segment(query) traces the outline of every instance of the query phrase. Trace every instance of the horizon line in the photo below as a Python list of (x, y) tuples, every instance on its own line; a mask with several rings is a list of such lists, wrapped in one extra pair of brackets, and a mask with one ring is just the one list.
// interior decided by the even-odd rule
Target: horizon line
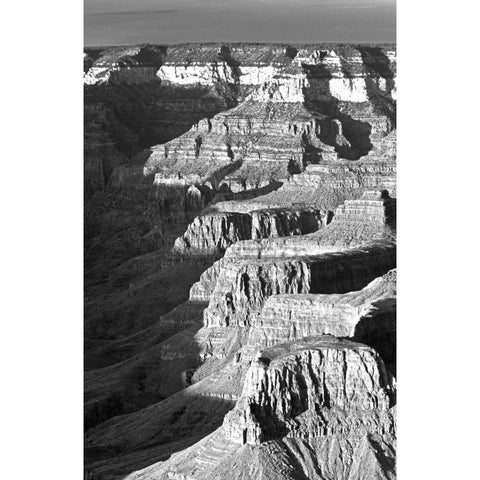
[(329, 41), (321, 42), (323, 41), (315, 42), (278, 42), (274, 41), (270, 42), (259, 42), (237, 41), (201, 41), (197, 42), (193, 41), (194, 42), (182, 42), (168, 43), (164, 42), (160, 43), (148, 42), (144, 42), (129, 44), (107, 45), (87, 45), (84, 43), (83, 48), (112, 48), (135, 47), (151, 45), (154, 46), (172, 46), (195, 45), (213, 45), (217, 44), (230, 45), (282, 45), (290, 46), (313, 45), (351, 45), (349, 46), (358, 45), (396, 45), (397, 41), (391, 42), (359, 41), (355, 42)]

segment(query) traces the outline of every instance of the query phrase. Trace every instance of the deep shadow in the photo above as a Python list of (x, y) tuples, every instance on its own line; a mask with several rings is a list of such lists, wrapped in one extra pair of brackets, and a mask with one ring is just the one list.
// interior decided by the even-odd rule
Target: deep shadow
[[(366, 81), (367, 94), (376, 111), (380, 114), (385, 116), (390, 119), (392, 130), (396, 127), (396, 102), (391, 96), (391, 92), (395, 85), (394, 80), (394, 74), (391, 68), (391, 63), (389, 59), (385, 54), (380, 47), (363, 45), (359, 45), (355, 47), (360, 51), (364, 65), (367, 70), (368, 74)], [(383, 91), (378, 87), (377, 80), (382, 77), (385, 81), (385, 90)]]
[[(368, 153), (373, 148), (370, 140), (371, 128), (370, 124), (355, 119), (341, 110), (341, 102), (330, 94), (329, 80), (333, 78), (331, 73), (324, 64), (311, 65), (303, 64), (303, 68), (309, 81), (308, 86), (303, 89), (306, 108), (318, 117), (319, 133), (320, 140), (324, 143), (333, 147), (340, 157), (350, 160), (357, 160)], [(340, 143), (337, 137), (341, 133), (347, 142)], [(341, 132), (338, 131), (338, 124), (331, 120), (337, 120), (341, 126)]]
[(385, 274), (396, 266), (396, 247), (392, 244), (381, 245), (331, 254), (324, 254), (317, 260), (313, 260), (311, 266), (311, 284), (309, 293), (319, 293), (323, 294), (342, 293), (359, 290), (363, 288), (376, 278)]
[[(118, 149), (127, 155), (132, 156), (142, 149), (153, 145), (165, 143), (185, 133), (196, 123), (204, 118), (211, 118), (218, 113), (231, 107), (231, 99), (226, 99), (207, 86), (184, 86), (163, 84), (159, 81), (135, 85), (87, 85), (84, 89), (84, 101), (86, 112), (86, 119), (92, 118), (89, 110), (95, 105), (95, 121), (103, 126), (112, 137)], [(123, 138), (128, 130), (138, 137), (137, 143), (132, 144)], [(85, 125), (88, 134), (89, 123)], [(99, 108), (101, 116), (97, 113)]]
[(203, 325), (203, 311), (208, 302), (194, 301), (187, 301), (160, 317), (155, 324), (132, 334), (102, 344), (97, 343), (97, 350), (93, 352), (85, 352), (86, 356), (96, 358), (105, 364), (100, 368), (85, 371), (84, 392), (84, 424), (86, 431), (115, 416), (135, 412), (166, 398), (189, 386), (194, 372), (202, 362), (198, 343), (195, 336), (198, 331)]
[(298, 52), (298, 50), (296, 47), (289, 45), (288, 45), (285, 50), (285, 55), (292, 60), (295, 58)]
[(124, 406), (122, 397), (115, 393), (103, 399), (88, 406), (86, 404), (84, 411), (84, 430), (86, 431), (95, 426), (117, 415), (120, 415), (124, 413)]
[(387, 190), (382, 190), (382, 197), (385, 201), (384, 202), (385, 209), (386, 223), (392, 230), (396, 231), (396, 198), (390, 198), (389, 194)]
[(395, 456), (389, 456), (385, 455), (385, 448), (377, 441), (373, 435), (369, 434), (368, 439), (371, 444), (373, 448), (374, 453), (379, 463), (384, 471), (390, 472), (394, 473), (396, 469), (396, 463)]
[(374, 311), (360, 320), (355, 328), (353, 339), (358, 342), (366, 344), (376, 350), (382, 358), (388, 370), (396, 377), (396, 299), (392, 298), (379, 301), (371, 305)]
[(283, 182), (273, 181), (263, 187), (247, 190), (243, 190), (239, 192), (233, 192), (227, 183), (221, 183), (216, 193), (212, 203), (207, 207), (203, 213), (213, 213), (219, 211), (221, 211), (214, 205), (219, 202), (236, 200), (237, 201), (252, 199), (259, 196), (265, 195), (279, 189), (283, 184)]
[(117, 61), (122, 66), (134, 66), (138, 64), (148, 67), (150, 66), (159, 69), (162, 65), (167, 55), (167, 46), (161, 45), (144, 44), (140, 48), (139, 52), (133, 57), (130, 56), (122, 57)]
[[(235, 401), (214, 397), (205, 396), (193, 397), (185, 391), (177, 393), (173, 402), (166, 400), (149, 408), (151, 420), (145, 424), (142, 413), (117, 417), (87, 433), (84, 454), (84, 476), (90, 480), (103, 480), (109, 478), (122, 478), (132, 472), (146, 467), (158, 462), (168, 460), (172, 454), (185, 449), (194, 444), (221, 426), (224, 416), (234, 407)], [(109, 440), (99, 440), (109, 429), (123, 432), (122, 439), (114, 435), (109, 436)]]

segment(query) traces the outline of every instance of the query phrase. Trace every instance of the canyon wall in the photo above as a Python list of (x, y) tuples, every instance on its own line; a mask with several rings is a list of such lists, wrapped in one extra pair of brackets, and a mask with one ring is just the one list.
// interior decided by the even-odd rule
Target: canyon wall
[(86, 49), (84, 57), (85, 111), (85, 466), (88, 480), (139, 479), (328, 479), (395, 478), (396, 312), (396, 47), (391, 45), (325, 45), (189, 44), (165, 46), (151, 45)]

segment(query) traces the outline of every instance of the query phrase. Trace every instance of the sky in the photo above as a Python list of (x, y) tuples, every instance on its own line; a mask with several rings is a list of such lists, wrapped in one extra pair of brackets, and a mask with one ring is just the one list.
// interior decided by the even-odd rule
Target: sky
[(166, 44), (196, 42), (253, 42), (308, 43), (350, 42), (355, 43), (379, 43), (396, 42), (396, 0), (84, 0), (84, 45), (90, 46), (125, 45), (144, 43)]

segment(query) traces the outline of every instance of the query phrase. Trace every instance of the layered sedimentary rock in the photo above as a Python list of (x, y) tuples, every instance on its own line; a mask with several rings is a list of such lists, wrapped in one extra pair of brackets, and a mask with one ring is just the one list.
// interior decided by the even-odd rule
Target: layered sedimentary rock
[(274, 181), (281, 181), (302, 170), (304, 161), (304, 144), (307, 138), (311, 136), (311, 143), (316, 141), (313, 132), (313, 120), (307, 110), (300, 104), (265, 104), (260, 101), (249, 100), (236, 107), (209, 120), (202, 120), (184, 135), (167, 143), (152, 148), (145, 167), (145, 174), (157, 173), (157, 177), (177, 175), (192, 183), (209, 185), (219, 191), (222, 182), (233, 191), (238, 191), (262, 187)]
[(173, 83), (189, 85), (198, 83), (207, 84), (214, 84), (221, 81), (229, 83), (244, 85), (258, 85), (271, 79), (274, 75), (291, 62), (292, 52), (287, 46), (265, 46), (237, 45), (233, 44), (220, 46), (210, 45), (182, 45), (170, 47), (168, 51), (168, 56), (158, 74), (160, 79)]
[[(185, 162), (199, 170), (195, 182), (209, 183), (209, 173), (221, 171), (220, 175), (236, 190), (285, 178), (302, 170), (309, 163), (338, 158), (357, 159), (365, 155), (394, 128), (395, 73), (395, 50), (389, 47), (349, 46), (249, 46), (233, 45), (215, 46), (209, 45), (168, 47), (144, 45), (136, 47), (87, 52), (85, 81), (86, 85), (146, 85), (156, 81), (173, 94), (177, 88), (185, 90), (185, 96), (199, 97), (197, 90), (203, 88), (217, 98), (231, 107), (247, 96), (246, 101), (224, 114), (202, 121), (173, 143), (155, 147), (142, 155), (148, 157), (146, 173), (163, 171), (167, 166), (171, 174), (185, 175)], [(155, 123), (158, 117), (170, 115), (166, 112), (155, 117)]]
[[(395, 227), (394, 202), (383, 192), (367, 192), (361, 200), (349, 202), (337, 210), (334, 220), (325, 228), (314, 234), (290, 238), (298, 242), (299, 251), (294, 244), (287, 246), (290, 257), (285, 258), (285, 238), (236, 243), (227, 250), (227, 255), (204, 273), (191, 290), (191, 301), (209, 302), (204, 314), (204, 327), (200, 329), (200, 324), (189, 333), (181, 333), (113, 368), (114, 375), (106, 371), (106, 378), (98, 371), (89, 383), (98, 393), (109, 384), (111, 389), (104, 390), (103, 399), (92, 402), (90, 418), (108, 419), (116, 404), (125, 414), (131, 406), (122, 402), (122, 391), (129, 392), (130, 405), (140, 406), (160, 391), (155, 385), (161, 378), (164, 394), (170, 394), (165, 388), (168, 384), (176, 390), (192, 381), (209, 398), (236, 399), (241, 392), (235, 392), (235, 384), (244, 377), (252, 357), (248, 352), (262, 344), (256, 340), (265, 301), (276, 293), (313, 293), (346, 292), (359, 289), (369, 281), (393, 267), (395, 260), (394, 235)], [(347, 294), (342, 298), (348, 298), (367, 314), (371, 302), (376, 298), (383, 298), (381, 293), (384, 288), (386, 297), (391, 288), (378, 281), (379, 285), (367, 287), (363, 293)], [(323, 427), (310, 422), (303, 430), (319, 432)], [(309, 245), (318, 255), (302, 256), (302, 249)], [(228, 280), (232, 270), (241, 278), (239, 283)], [(136, 376), (142, 388), (137, 390), (131, 380)], [(252, 282), (245, 282), (244, 272), (251, 273)], [(342, 311), (341, 298), (331, 299)], [(194, 403), (186, 403), (186, 412), (194, 408)], [(201, 362), (205, 362), (197, 375), (194, 370)], [(224, 290), (233, 286), (232, 295), (225, 294)], [(385, 440), (385, 434), (373, 432), (381, 439)], [(337, 333), (348, 328), (339, 324)], [(342, 425), (348, 425), (353, 418), (348, 417)], [(297, 338), (301, 338), (303, 331), (299, 328)], [(231, 355), (242, 359), (232, 362)], [(137, 397), (132, 394), (136, 391), (142, 393)], [(176, 323), (177, 313), (171, 318)], [(253, 245), (245, 249), (244, 243)], [(248, 349), (241, 353), (242, 345)], [(130, 429), (125, 423), (121, 428)], [(175, 378), (168, 379), (171, 372)], [(148, 367), (153, 362), (155, 369)]]
[[(394, 399), (394, 388), (390, 375), (382, 368), (372, 370), (369, 365), (378, 366), (383, 363), (371, 349), (346, 342), (336, 343), (331, 336), (313, 345), (310, 341), (284, 345), (278, 349), (267, 350), (258, 355), (249, 371), (249, 362), (231, 364), (185, 390), (185, 395), (179, 394), (161, 402), (151, 409), (123, 416), (91, 432), (88, 436), (87, 444), (101, 444), (110, 449), (114, 448), (118, 454), (110, 460), (107, 456), (97, 464), (96, 471), (113, 472), (127, 472), (130, 465), (140, 467), (161, 458), (168, 446), (159, 438), (155, 440), (158, 431), (176, 431), (177, 439), (185, 449), (189, 440), (197, 441), (212, 429), (227, 410), (232, 408), (231, 399), (240, 398), (233, 416), (237, 416), (243, 401), (237, 385), (260, 368), (267, 369), (272, 359), (288, 356), (302, 350), (316, 350), (320, 344), (322, 352), (335, 351), (334, 357), (324, 356), (334, 362), (326, 365), (341, 365), (347, 357), (353, 368), (345, 365), (327, 374), (331, 387), (339, 385), (335, 372), (348, 373), (349, 379), (366, 379), (365, 374), (358, 375), (359, 359), (363, 359), (366, 370), (376, 378), (386, 378), (387, 392), (390, 398)], [(333, 406), (332, 412), (324, 411), (318, 419), (313, 413), (301, 415), (292, 425), (296, 426), (288, 436), (262, 444), (257, 448), (266, 449), (260, 457), (256, 454), (258, 474), (267, 475), (257, 478), (298, 478), (299, 470), (293, 467), (289, 451), (306, 451), (301, 474), (315, 479), (318, 471), (329, 472), (327, 478), (360, 478), (366, 471), (378, 470), (380, 478), (393, 478), (394, 464), (394, 436), (390, 433), (377, 433), (393, 422), (393, 413), (384, 412), (384, 416), (377, 412), (351, 411), (346, 413)], [(243, 432), (235, 434), (231, 429), (243, 422), (229, 421), (227, 416), (225, 427), (202, 440), (196, 445), (172, 457), (170, 461), (156, 465), (134, 474), (130, 478), (168, 478), (173, 472), (195, 478), (236, 478), (249, 472), (250, 462), (241, 462), (242, 452)], [(367, 287), (363, 292), (342, 296), (359, 305), (365, 297), (366, 309), (373, 298), (389, 296), (393, 288), (394, 273), (390, 273)], [(211, 405), (202, 427), (196, 424), (190, 435), (186, 436), (183, 430), (200, 406)], [(270, 470), (269, 458), (273, 453), (283, 459), (281, 469)], [(317, 387), (313, 395), (302, 389), (308, 398), (321, 403), (325, 390)], [(352, 355), (338, 357), (338, 351), (353, 348)], [(171, 414), (181, 419), (171, 426), (168, 419)], [(252, 383), (249, 379), (244, 386), (244, 391), (252, 392)], [(375, 387), (362, 390), (367, 394), (373, 392), (371, 399), (375, 399)], [(303, 364), (309, 376), (312, 372), (308, 366), (313, 362), (309, 360)], [(131, 458), (126, 453), (133, 448), (139, 452)], [(275, 390), (271, 389), (259, 395), (264, 398)], [(216, 409), (219, 417), (212, 417), (210, 408)], [(359, 429), (350, 437), (351, 428)], [(288, 381), (280, 381), (280, 385), (289, 385)], [(351, 476), (342, 477), (346, 470)], [(367, 361), (361, 353), (367, 352)], [(332, 456), (332, 447), (336, 453)]]
[(332, 220), (327, 227), (311, 234), (297, 237), (290, 237), (255, 240), (243, 242), (233, 245), (226, 254), (226, 258), (244, 256), (258, 258), (265, 257), (300, 256), (305, 255), (309, 256), (329, 252), (345, 250), (357, 247), (373, 241), (382, 241), (389, 242), (394, 240), (396, 227), (396, 201), (390, 197), (387, 191), (365, 191), (360, 199), (346, 201), (336, 209)]
[(317, 230), (326, 223), (327, 219), (321, 212), (311, 209), (271, 209), (267, 210), (259, 210), (246, 213), (232, 212), (225, 212), (202, 215), (196, 218), (188, 227), (185, 233), (175, 241), (174, 250), (183, 253), (207, 253), (224, 252), (228, 246), (242, 240), (307, 234)]
[(394, 234), (395, 222), (395, 202), (390, 199), (387, 193), (367, 193), (359, 200), (346, 202), (337, 212), (330, 224), (317, 232), (307, 235), (238, 242), (228, 249), (205, 315), (205, 326), (234, 325), (250, 325), (253, 312), (257, 312), (267, 297), (273, 294), (290, 293), (318, 293), (343, 292), (357, 289), (394, 266), (395, 258)]
[[(206, 184), (217, 190), (222, 181), (233, 191), (262, 187), (274, 181), (283, 181), (300, 172), (310, 163), (331, 163), (338, 159), (357, 160), (372, 151), (395, 128), (394, 103), (395, 51), (369, 47), (325, 49), (307, 49), (285, 48), (284, 53), (276, 52), (276, 62), (269, 75), (258, 73), (255, 84), (250, 73), (242, 74), (242, 67), (263, 69), (261, 62), (251, 67), (246, 55), (233, 48), (224, 48), (216, 56), (230, 60), (212, 60), (213, 51), (201, 52), (193, 50), (188, 62), (161, 67), (159, 74), (166, 81), (183, 85), (205, 84), (256, 85), (244, 102), (230, 110), (200, 122), (184, 135), (168, 143), (151, 148), (145, 168), (146, 175), (156, 173), (159, 178), (178, 176), (193, 184)], [(179, 61), (178, 48), (175, 54)]]
[(248, 326), (259, 312), (267, 297), (275, 294), (328, 293), (334, 291), (345, 292), (357, 289), (387, 271), (395, 265), (395, 247), (390, 245), (374, 244), (340, 253), (326, 253), (309, 257), (288, 258), (280, 260), (265, 259), (254, 262), (247, 259), (240, 260), (232, 264), (227, 264), (220, 273), (208, 307), (204, 313), (206, 326)]
[[(344, 45), (204, 45), (118, 47), (85, 51), (86, 304), (86, 477), (90, 479), (157, 478), (238, 480), (395, 478), (395, 349), (396, 121), (396, 55), (394, 46)], [(355, 341), (338, 340), (326, 334)]]
[(84, 83), (87, 85), (93, 85), (106, 83), (113, 84), (132, 84), (149, 82), (155, 78), (166, 54), (166, 48), (162, 46), (146, 45), (142, 46), (134, 46), (129, 48), (121, 47), (112, 48), (102, 52), (99, 58), (94, 59), (84, 75)]
[[(257, 348), (261, 346), (266, 347), (281, 343), (298, 340), (303, 337), (327, 334), (339, 337), (350, 337), (355, 338), (362, 335), (362, 342), (370, 344), (374, 339), (377, 332), (381, 332), (386, 336), (394, 337), (396, 331), (395, 324), (396, 302), (396, 269), (374, 280), (363, 289), (342, 294), (336, 294), (324, 295), (320, 294), (272, 295), (266, 301), (259, 317), (255, 319), (249, 334), (248, 344)], [(393, 341), (391, 347), (395, 347)]]
[(150, 145), (167, 141), (187, 131), (196, 121), (213, 115), (227, 108), (230, 104), (222, 93), (200, 85), (189, 88), (172, 85), (165, 85), (154, 79), (148, 82), (133, 84), (116, 83), (110, 84), (87, 85), (85, 89), (85, 150), (86, 166), (101, 164), (102, 158), (113, 149), (115, 155), (110, 154), (104, 168), (104, 177), (95, 176), (95, 171), (86, 170), (87, 180), (95, 180), (99, 183), (94, 185), (92, 191), (96, 191), (108, 184), (110, 176), (116, 167), (134, 167), (143, 173), (143, 157), (137, 154)]
[(268, 194), (251, 202), (256, 203), (261, 202), (264, 208), (272, 206), (279, 207), (287, 204), (291, 204), (300, 206), (304, 205), (325, 210), (334, 209), (346, 200), (358, 198), (362, 196), (365, 190), (376, 189), (380, 190), (387, 189), (394, 198), (396, 190), (396, 165), (384, 155), (379, 155), (380, 159), (367, 157), (353, 164), (347, 161), (340, 161), (334, 164), (316, 164), (308, 165), (303, 173), (294, 176), (277, 191)]
[(224, 426), (230, 439), (237, 443), (249, 443), (254, 445), (285, 436), (306, 438), (338, 433), (344, 434), (393, 433), (393, 423), (389, 413), (390, 399), (393, 389), (382, 361), (374, 351), (362, 345), (339, 340), (334, 337), (307, 337), (300, 341), (276, 346), (260, 352), (247, 374), (241, 398), (236, 407), (225, 419)]
[[(195, 329), (184, 338), (188, 341), (184, 350), (180, 349), (181, 337), (172, 338), (177, 344), (172, 353), (172, 343), (168, 339), (115, 366), (93, 372), (87, 379), (87, 391), (92, 399), (92, 405), (103, 405), (114, 393), (126, 412), (134, 405), (138, 406), (157, 395), (168, 395), (185, 385), (186, 377), (181, 377), (180, 372), (191, 369), (207, 359), (229, 355), (243, 345), (260, 346), (263, 342), (256, 343), (263, 303), (272, 295), (344, 292), (356, 290), (395, 265), (395, 248), (392, 242), (395, 223), (394, 203), (385, 192), (367, 192), (361, 200), (348, 202), (338, 209), (333, 221), (317, 234), (299, 236), (297, 250), (294, 243), (285, 249), (284, 239), (280, 237), (254, 243), (255, 249), (244, 247), (250, 242), (238, 242), (229, 249), (225, 258), (217, 262), (201, 276), (200, 281), (192, 287), (189, 299), (193, 302), (204, 302), (204, 328), (195, 336)], [(182, 328), (193, 326), (201, 327), (200, 320), (174, 313), (159, 320), (158, 341), (169, 332), (173, 334)], [(335, 333), (343, 333), (349, 328), (344, 322)], [(325, 333), (323, 324), (310, 333)], [(128, 403), (122, 400), (125, 391), (130, 391)], [(299, 329), (297, 338), (301, 338), (303, 330)], [(175, 360), (175, 367), (169, 364), (170, 360)], [(160, 380), (165, 386), (155, 386)], [(246, 331), (253, 326), (249, 337)], [(139, 382), (132, 383), (134, 378), (139, 378)], [(102, 384), (109, 385), (106, 391)], [(274, 335), (271, 341), (276, 344)], [(169, 379), (175, 377), (178, 381)]]
[(332, 211), (346, 200), (350, 200), (360, 198), (366, 190), (387, 190), (392, 197), (396, 197), (396, 158), (395, 154), (396, 134), (394, 130), (380, 141), (368, 155), (355, 162), (340, 159), (334, 162), (322, 162), (318, 164), (309, 164), (302, 173), (294, 175), (273, 191), (242, 201), (221, 201), (209, 207), (210, 212), (247, 211), (258, 209), (285, 208), (292, 205), (296, 208), (312, 208), (327, 212)]
[(173, 456), (166, 462), (155, 464), (126, 478), (133, 479), (157, 478), (237, 479), (246, 476), (252, 479), (359, 479), (368, 474), (380, 479), (394, 478), (395, 419), (393, 408), (394, 386), (379, 357), (373, 350), (360, 344), (337, 340), (332, 337), (309, 337), (300, 342), (282, 345), (260, 352), (247, 373), (242, 394), (234, 409), (226, 415), (223, 426), (204, 440)]

